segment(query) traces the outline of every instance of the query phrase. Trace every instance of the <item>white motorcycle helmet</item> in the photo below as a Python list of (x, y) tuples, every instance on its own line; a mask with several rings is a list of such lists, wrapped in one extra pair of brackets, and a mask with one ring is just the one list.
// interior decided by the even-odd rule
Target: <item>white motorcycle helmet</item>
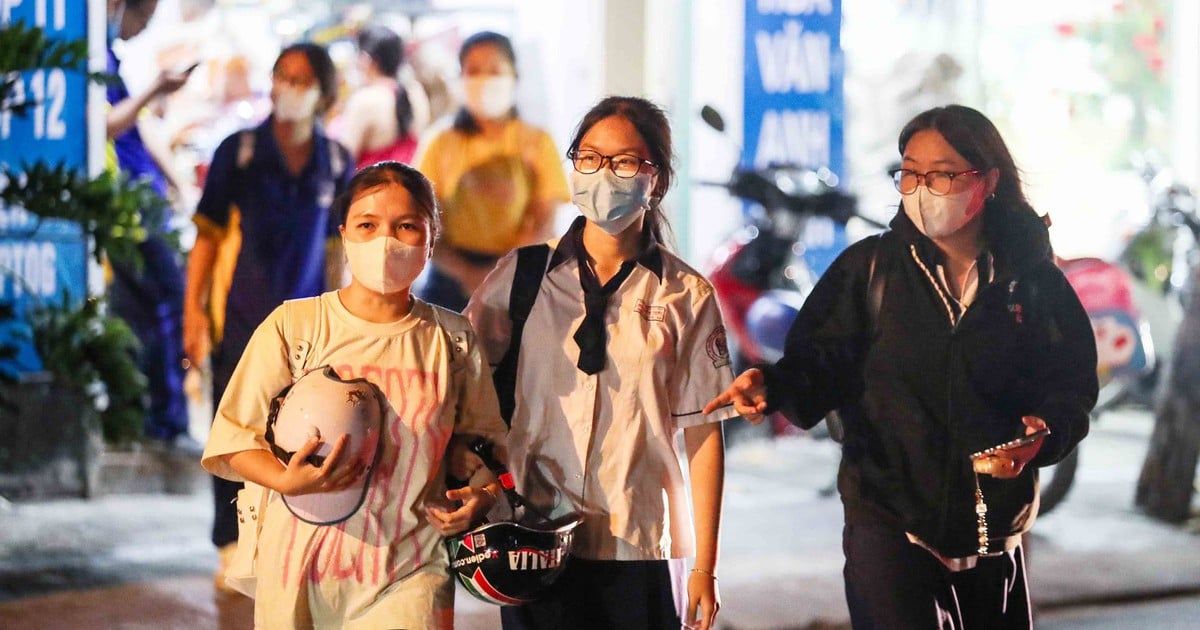
[(365, 379), (342, 380), (332, 367), (326, 366), (308, 372), (276, 396), (271, 405), (265, 437), (277, 459), (286, 465), (294, 454), (314, 435), (323, 441), (309, 461), (313, 466), (322, 466), (337, 439), (344, 434), (350, 436), (345, 453), (350, 457), (358, 457), (366, 467), (366, 472), (352, 485), (342, 490), (291, 496), (283, 495), (284, 503), (295, 516), (306, 522), (318, 525), (333, 525), (348, 519), (361, 507), (372, 477), (385, 415), (385, 399), (376, 386)]

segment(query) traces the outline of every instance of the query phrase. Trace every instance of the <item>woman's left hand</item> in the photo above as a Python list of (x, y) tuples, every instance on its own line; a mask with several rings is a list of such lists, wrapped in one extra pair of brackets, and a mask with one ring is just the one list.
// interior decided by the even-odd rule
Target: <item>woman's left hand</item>
[(495, 495), (481, 487), (466, 486), (462, 488), (446, 491), (446, 497), (453, 502), (462, 501), (462, 506), (454, 510), (449, 511), (433, 506), (426, 507), (426, 517), (428, 522), (444, 536), (451, 536), (467, 530), (474, 524), (480, 521), (496, 502)]
[[(1044, 441), (1044, 437), (1038, 437), (1034, 442), (1021, 446), (998, 450), (993, 454), (973, 460), (974, 471), (981, 474), (985, 474), (1002, 479), (1012, 479), (1020, 475), (1024, 468), (1039, 452)], [(1045, 421), (1035, 416), (1023, 416), (1022, 421), (1026, 427), (1026, 435), (1047, 428)]]
[(684, 624), (684, 628), (699, 630), (710, 630), (716, 627), (715, 622), (720, 606), (720, 596), (716, 577), (710, 573), (694, 570), (689, 574), (688, 587), (688, 606)]

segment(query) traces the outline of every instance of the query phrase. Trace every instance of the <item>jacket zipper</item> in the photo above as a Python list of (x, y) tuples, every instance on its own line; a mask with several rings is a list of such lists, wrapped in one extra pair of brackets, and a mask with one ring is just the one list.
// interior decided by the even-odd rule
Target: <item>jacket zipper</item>
[[(954, 311), (949, 302), (949, 298), (944, 289), (918, 255), (915, 243), (910, 245), (910, 255), (916, 263), (935, 290), (945, 309), (951, 326), (951, 337), (954, 337), (959, 323), (965, 314), (966, 308), (956, 317)], [(958, 423), (953, 421), (954, 397), (953, 387), (948, 387), (946, 416), (950, 421), (950, 439), (947, 444), (945, 456), (948, 461), (953, 461), (953, 445), (958, 441)], [(947, 521), (949, 517), (948, 500), (951, 481), (953, 473), (944, 475), (940, 490), (942, 502), (945, 506), (939, 515), (938, 536), (945, 539), (947, 530)], [(945, 379), (948, 384), (952, 382), (952, 366), (948, 363), (946, 367)], [(952, 462), (951, 469), (956, 469)]]

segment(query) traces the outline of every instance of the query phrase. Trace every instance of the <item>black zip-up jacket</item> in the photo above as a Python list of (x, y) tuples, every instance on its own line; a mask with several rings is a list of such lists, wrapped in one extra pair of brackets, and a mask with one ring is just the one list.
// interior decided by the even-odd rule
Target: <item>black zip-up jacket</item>
[[(1037, 467), (1057, 463), (1089, 432), (1089, 413), (1097, 400), (1096, 347), (1088, 316), (1053, 259), (1046, 227), (1034, 214), (1011, 216), (1007, 226), (989, 226), (987, 251), (980, 264), (994, 263), (994, 280), (987, 282), (988, 270), (981, 267), (980, 287), (971, 306), (954, 318), (934, 282), (941, 254), (901, 211), (882, 238), (863, 239), (843, 252), (814, 288), (788, 334), (783, 359), (764, 367), (770, 409), (782, 411), (793, 423), (808, 429), (836, 408), (846, 428), (838, 483), (848, 523), (886, 523), (902, 528), (947, 558), (975, 555), (978, 544), (974, 476), (969, 454), (1023, 434), (1022, 415), (1042, 417), (1052, 431), (1035, 460), (1015, 479), (1005, 480), (979, 474), (994, 551), (1003, 539), (1028, 530), (1036, 515)], [(870, 273), (884, 274), (877, 320), (873, 318), (868, 291)]]

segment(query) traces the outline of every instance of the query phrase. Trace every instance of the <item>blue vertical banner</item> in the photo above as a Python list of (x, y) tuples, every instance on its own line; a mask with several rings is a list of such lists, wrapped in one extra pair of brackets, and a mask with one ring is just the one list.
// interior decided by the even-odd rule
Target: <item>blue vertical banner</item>
[[(0, 112), (0, 163), (19, 174), (24, 167), (38, 161), (53, 165), (61, 164), (86, 174), (88, 167), (88, 125), (87, 116), (88, 80), (85, 71), (45, 68), (19, 72), (9, 96), (10, 103), (31, 103), (21, 116), (6, 108)], [(0, 206), (0, 302), (13, 304), (19, 313), (39, 304), (58, 303), (65, 292), (76, 305), (86, 296), (87, 246), (79, 225), (61, 220), (43, 220), (26, 209)], [(0, 29), (18, 23), (43, 28), (48, 39), (58, 41), (84, 39), (88, 36), (89, 3), (77, 0), (0, 0)]]
[[(843, 91), (844, 57), (840, 44), (842, 15), (841, 0), (745, 0), (744, 135), (742, 165), (761, 167), (773, 164), (789, 164), (812, 169), (827, 168), (841, 180), (844, 176), (844, 96)], [(805, 233), (805, 258), (817, 273), (823, 272), (846, 244), (844, 227), (829, 220), (818, 219), (808, 222)]]

